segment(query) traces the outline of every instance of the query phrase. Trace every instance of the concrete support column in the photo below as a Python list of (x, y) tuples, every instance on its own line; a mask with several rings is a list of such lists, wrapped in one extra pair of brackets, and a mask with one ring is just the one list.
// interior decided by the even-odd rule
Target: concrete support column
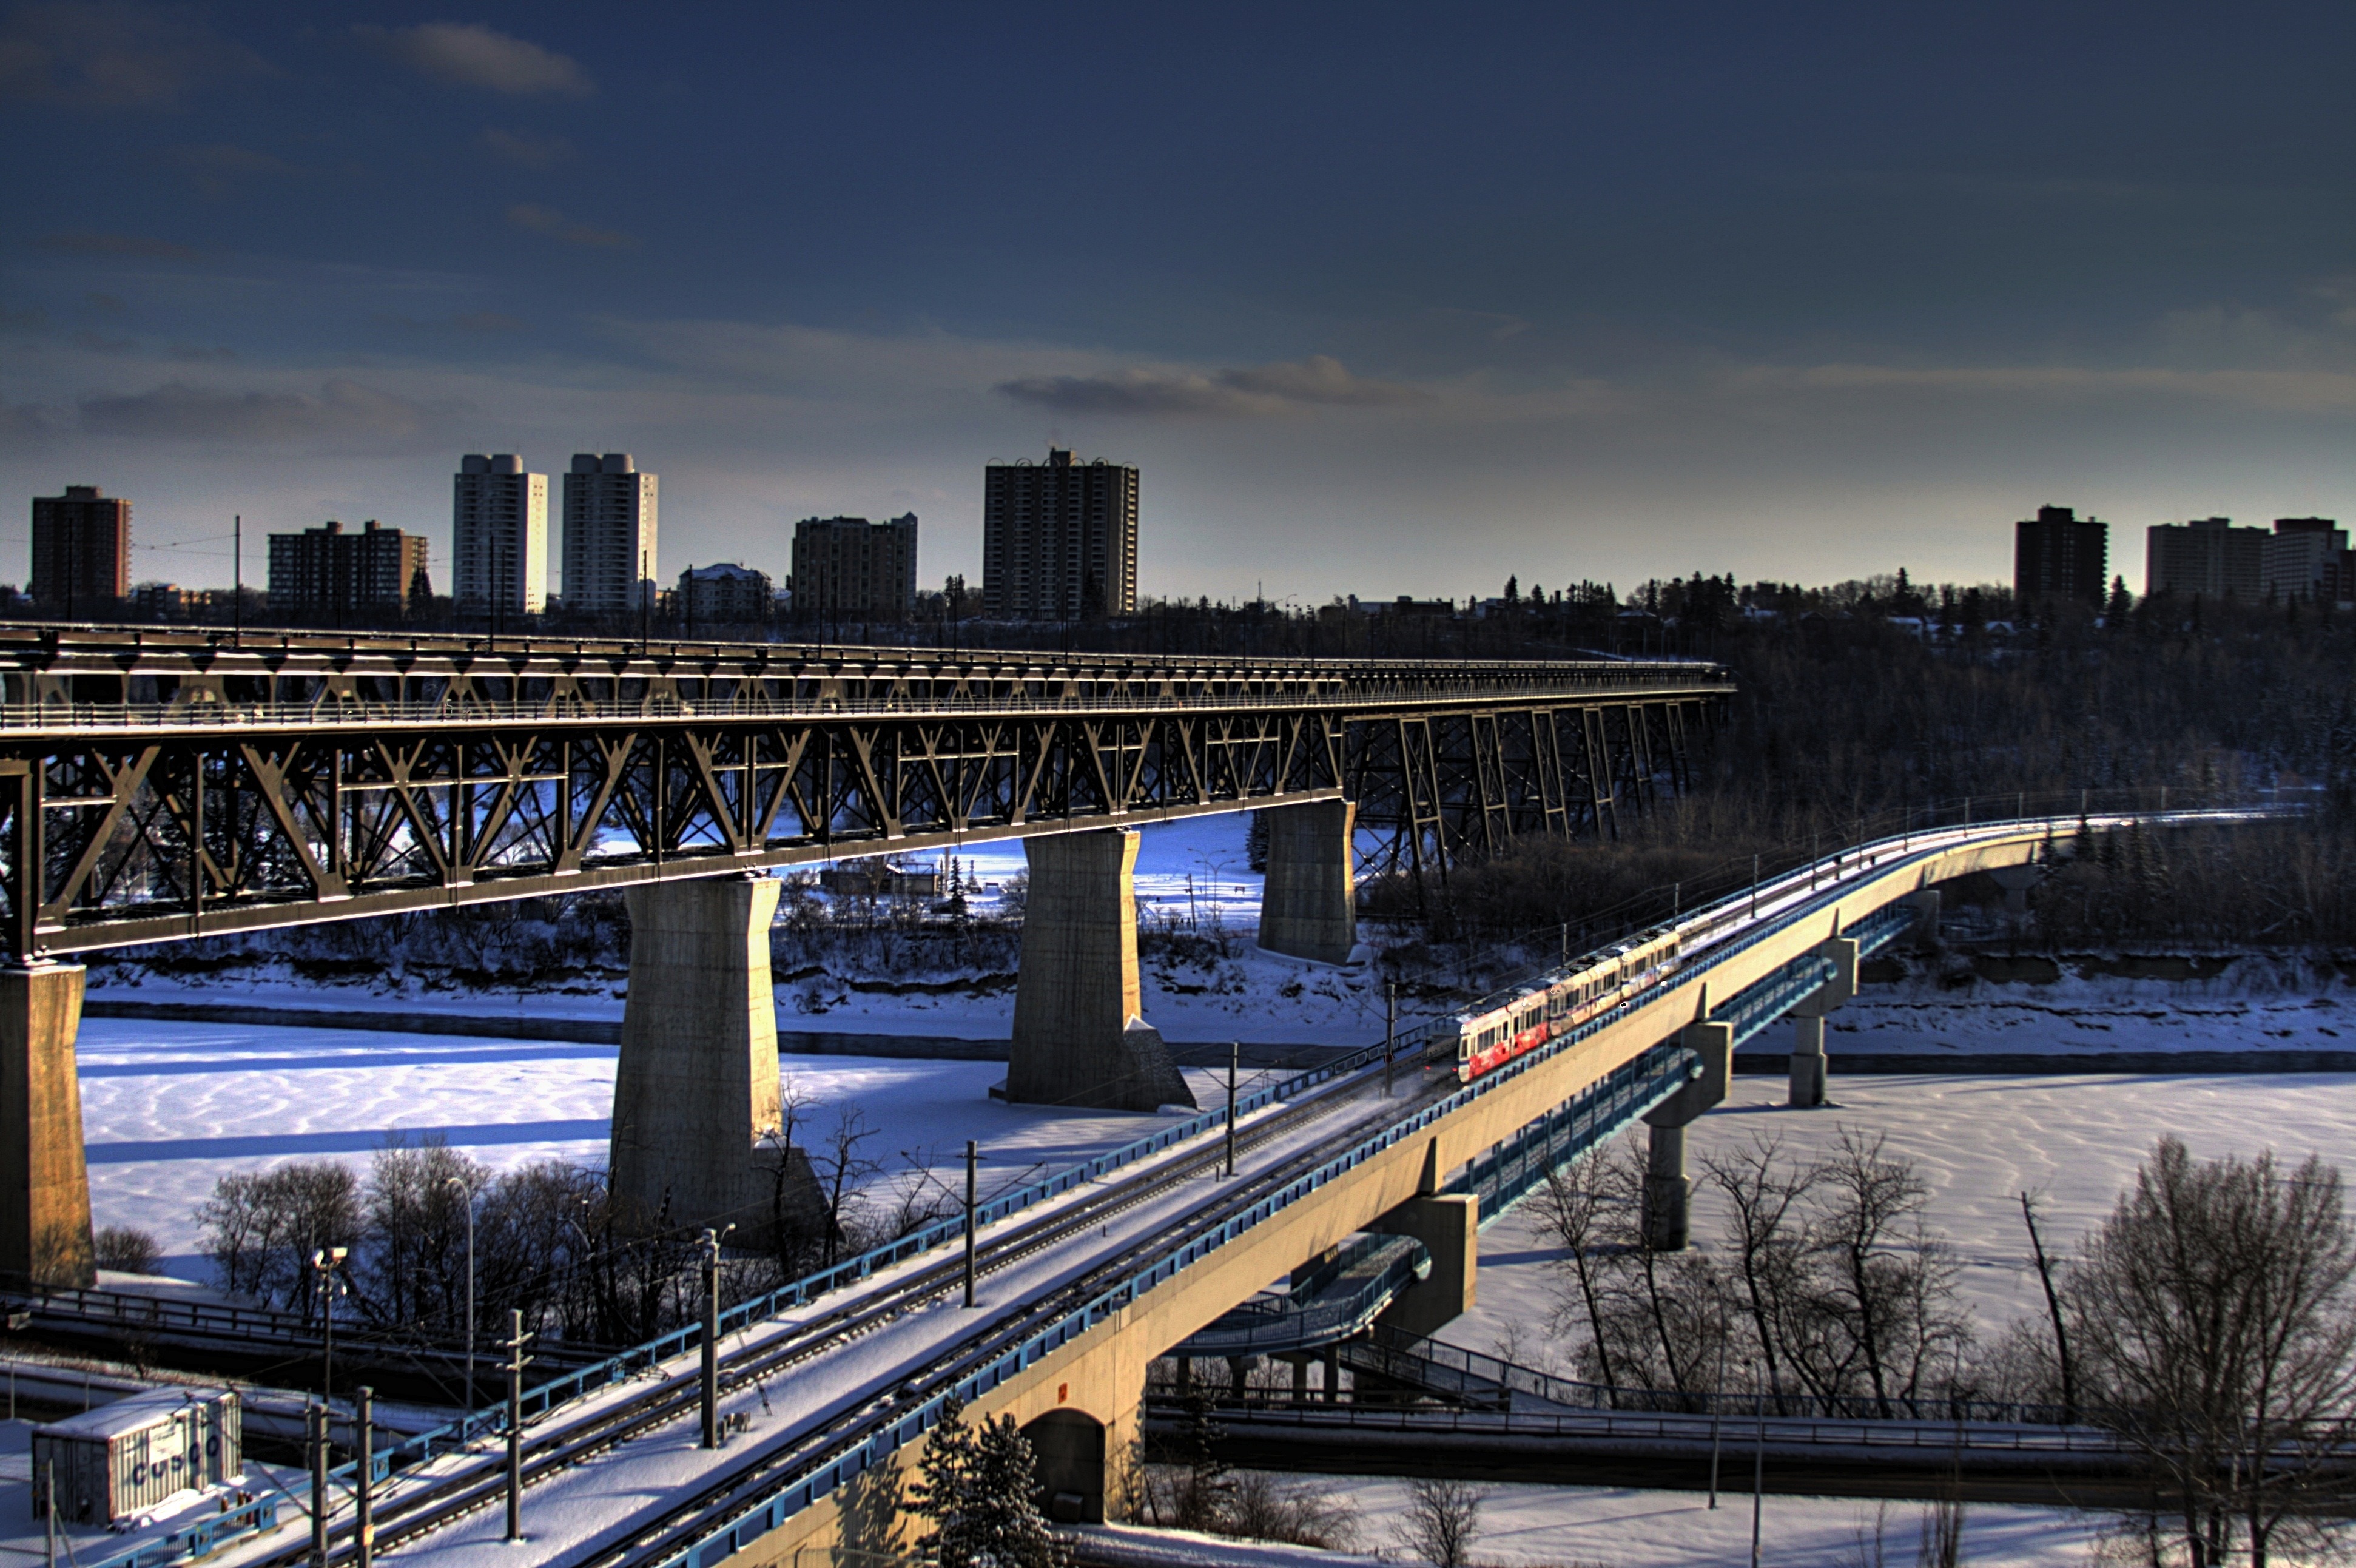
[(1301, 1356), (1289, 1358), (1292, 1369), (1292, 1392), (1295, 1402), (1306, 1402), (1308, 1392), (1308, 1358)]
[(1370, 1229), (1411, 1237), (1424, 1244), (1432, 1260), (1430, 1276), (1407, 1286), (1379, 1316), (1378, 1322), (1412, 1335), (1427, 1337), (1474, 1306), (1478, 1256), (1479, 1208), (1477, 1197), (1470, 1194), (1444, 1194), (1414, 1198), (1379, 1218)]
[(1911, 934), (1913, 950), (1922, 953), (1936, 952), (1941, 948), (1941, 926), (1943, 896), (1940, 890), (1934, 887), (1923, 889), (1907, 897), (1906, 902), (1916, 910), (1916, 919)]
[(1730, 1082), (1733, 1032), (1731, 1025), (1703, 1021), (1687, 1026), (1678, 1036), (1679, 1043), (1699, 1053), (1703, 1073), (1644, 1117), (1650, 1130), (1648, 1163), (1643, 1199), (1643, 1225), (1648, 1246), (1656, 1251), (1682, 1251), (1689, 1241), (1691, 1183), (1686, 1174), (1686, 1127), (1704, 1112), (1724, 1101)]
[(1645, 1244), (1656, 1251), (1684, 1251), (1689, 1242), (1691, 1179), (1687, 1176), (1687, 1140), (1685, 1124), (1649, 1127), (1648, 1160), (1643, 1197)]
[(0, 1275), (58, 1287), (88, 1287), (95, 1283), (91, 1215), (75, 1051), (86, 973), (80, 966), (44, 963), (0, 969)]
[(1356, 944), (1354, 892), (1354, 804), (1337, 800), (1269, 808), (1261, 813), (1268, 831), (1268, 863), (1257, 944), (1270, 951), (1332, 964), (1346, 963)]
[(1790, 1068), (1788, 1104), (1794, 1108), (1815, 1108), (1825, 1104), (1828, 1072), (1824, 1021), (1827, 1014), (1856, 994), (1860, 944), (1855, 939), (1833, 938), (1817, 947), (1816, 955), (1831, 959), (1837, 967), (1834, 975), (1790, 1010), (1795, 1026), (1794, 1048)]
[(1194, 1104), (1158, 1032), (1142, 1019), (1137, 953), (1133, 872), (1141, 835), (1134, 830), (1112, 829), (1036, 836), (1024, 840), (1029, 876), (1006, 1095), (1010, 1101), (1151, 1112), (1164, 1103)]
[(1239, 1356), (1226, 1358), (1230, 1375), (1230, 1396), (1240, 1402), (1246, 1396), (1251, 1358)]
[(1790, 1064), (1788, 1105), (1796, 1108), (1816, 1108), (1825, 1102), (1827, 1069), (1825, 1049), (1825, 1023), (1822, 1016), (1794, 1016), (1794, 1040)]
[(612, 1191), (627, 1227), (738, 1226), (731, 1243), (762, 1245), (774, 1237), (777, 1225), (823, 1223), (817, 1184), (803, 1153), (760, 1146), (781, 1129), (779, 1084), (769, 936), (780, 885), (766, 877), (738, 875), (648, 885), (625, 891), (632, 924), (631, 967), (616, 1082), (611, 1145)]
[(2028, 893), (2040, 880), (2041, 873), (2039, 867), (2031, 864), (1991, 869), (1989, 874), (2005, 895), (2004, 908), (2008, 915), (2025, 917), (2029, 912)]
[(1326, 1403), (1338, 1403), (1340, 1400), (1340, 1348), (1338, 1342), (1324, 1347), (1323, 1350), (1323, 1397)]

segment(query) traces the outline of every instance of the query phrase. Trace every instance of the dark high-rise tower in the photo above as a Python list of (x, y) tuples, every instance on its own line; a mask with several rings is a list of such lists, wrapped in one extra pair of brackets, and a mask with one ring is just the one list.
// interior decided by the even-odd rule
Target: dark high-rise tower
[(2107, 524), (2092, 518), (2078, 520), (2070, 507), (2042, 506), (2034, 520), (2016, 523), (2015, 596), (2022, 607), (2050, 598), (2073, 598), (2100, 608), (2107, 594)]
[(986, 467), (982, 586), (985, 616), (1010, 619), (1069, 620), (1133, 614), (1136, 608), (1140, 470), (1098, 459), (1082, 466), (1066, 449), (1051, 448), (1046, 464), (991, 464)]
[(127, 499), (105, 497), (96, 486), (67, 486), (64, 496), (36, 498), (32, 503), (30, 593), (43, 609), (75, 616), (110, 608), (128, 593), (128, 555), (132, 504)]

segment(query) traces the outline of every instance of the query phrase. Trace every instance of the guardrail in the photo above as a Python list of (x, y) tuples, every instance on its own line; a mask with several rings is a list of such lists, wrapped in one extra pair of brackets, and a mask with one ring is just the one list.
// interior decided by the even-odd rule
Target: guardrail
[(78, 1568), (146, 1568), (184, 1559), (201, 1559), (241, 1538), (277, 1529), (279, 1506), (276, 1498), (262, 1496), (214, 1514), (208, 1515), (181, 1529), (88, 1563), (78, 1563)]
[(2142, 1452), (2115, 1433), (2090, 1426), (2045, 1426), (1948, 1420), (1849, 1420), (1761, 1415), (1747, 1397), (1740, 1409), (1717, 1419), (1706, 1414), (1612, 1411), (1576, 1413), (1470, 1410), (1454, 1406), (1406, 1407), (1280, 1401), (1218, 1402), (1222, 1422), (1305, 1430), (1388, 1431), (1424, 1435), (1440, 1434), (1574, 1439), (1623, 1444), (1643, 1441), (1708, 1445), (1715, 1423), (1730, 1448), (1749, 1448), (1758, 1423), (1764, 1423), (1770, 1448), (1804, 1446), (2037, 1455), (2084, 1454), (2126, 1456)]
[[(1173, 1356), (1212, 1358), (1314, 1348), (1359, 1333), (1408, 1284), (1430, 1276), (1431, 1255), (1420, 1241), (1398, 1234), (1371, 1234), (1352, 1240), (1281, 1298), (1249, 1300), (1202, 1328), (1170, 1352)], [(1356, 1287), (1339, 1296), (1326, 1294), (1355, 1273), (1365, 1275)]]
[(1274, 693), (1089, 696), (905, 697), (883, 701), (768, 696), (698, 699), (667, 696), (600, 702), (573, 697), (525, 702), (480, 700), (391, 703), (327, 697), (302, 703), (214, 701), (159, 703), (13, 703), (0, 705), (0, 732), (46, 733), (149, 728), (282, 728), (341, 725), (409, 726), (499, 724), (959, 718), (1030, 714), (1343, 710), (1575, 699), (1642, 691), (1708, 695), (1734, 690), (1721, 675), (1678, 671), (1637, 675), (1607, 666), (1594, 679), (1499, 684), (1386, 682)]

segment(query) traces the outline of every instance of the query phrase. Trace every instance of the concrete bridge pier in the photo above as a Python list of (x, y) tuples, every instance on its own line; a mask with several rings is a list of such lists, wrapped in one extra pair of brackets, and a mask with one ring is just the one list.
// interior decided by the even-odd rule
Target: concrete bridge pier
[(1699, 1021), (1686, 1027), (1678, 1036), (1679, 1043), (1700, 1053), (1703, 1073), (1644, 1116), (1649, 1131), (1648, 1164), (1643, 1196), (1643, 1226), (1648, 1247), (1660, 1251), (1683, 1251), (1689, 1243), (1691, 1180), (1687, 1174), (1687, 1126), (1700, 1115), (1725, 1100), (1730, 1078), (1733, 1044), (1732, 1025)]
[(1268, 863), (1257, 944), (1267, 950), (1330, 964), (1345, 964), (1356, 945), (1354, 891), (1355, 806), (1347, 800), (1331, 800), (1269, 808), (1261, 813), (1268, 829)]
[(1909, 896), (1905, 901), (1916, 911), (1916, 918), (1911, 933), (1912, 948), (1919, 953), (1935, 953), (1942, 944), (1941, 927), (1944, 896), (1936, 887), (1923, 889)]
[(1408, 1284), (1379, 1316), (1376, 1321), (1408, 1334), (1426, 1337), (1474, 1307), (1478, 1260), (1479, 1199), (1472, 1194), (1436, 1194), (1416, 1197), (1382, 1217), (1371, 1229), (1384, 1232), (1408, 1236), (1422, 1243), (1432, 1259), (1429, 1277)]
[(1194, 1104), (1158, 1032), (1142, 1019), (1137, 950), (1133, 875), (1141, 834), (1132, 829), (1112, 829), (1034, 836), (1024, 840), (1029, 877), (1006, 1096), (1010, 1101), (1151, 1112), (1164, 1103)]
[(1989, 874), (2005, 895), (2004, 908), (2008, 916), (2025, 917), (2029, 914), (2028, 895), (2042, 877), (2041, 869), (2033, 864), (1991, 868)]
[(75, 1051), (84, 993), (85, 970), (78, 965), (39, 963), (0, 968), (0, 1274), (56, 1287), (87, 1287), (95, 1283), (91, 1223)]
[(1827, 1060), (1825, 1047), (1825, 1016), (1856, 993), (1859, 944), (1856, 939), (1833, 938), (1815, 950), (1820, 956), (1831, 958), (1838, 967), (1836, 974), (1790, 1010), (1795, 1028), (1787, 1102), (1793, 1108), (1815, 1108), (1825, 1104), (1827, 1083)]
[(612, 1197), (624, 1228), (738, 1226), (731, 1244), (762, 1246), (774, 1241), (779, 1227), (824, 1224), (824, 1204), (805, 1153), (774, 1146), (782, 1119), (768, 932), (781, 888), (764, 875), (732, 875), (646, 885), (625, 891), (632, 926), (630, 976), (615, 1090), (610, 1163)]

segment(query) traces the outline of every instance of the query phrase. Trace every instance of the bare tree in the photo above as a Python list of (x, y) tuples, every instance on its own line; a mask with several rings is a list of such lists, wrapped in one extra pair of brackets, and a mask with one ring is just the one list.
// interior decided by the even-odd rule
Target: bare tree
[(1484, 1488), (1455, 1479), (1423, 1477), (1411, 1482), (1405, 1516), (1394, 1527), (1398, 1544), (1439, 1568), (1466, 1568), (1471, 1548), (1479, 1532), (1479, 1517), (1489, 1492)]
[(1543, 1227), (1567, 1252), (1562, 1265), (1576, 1291), (1598, 1365), (1598, 1380), (1609, 1388), (1616, 1384), (1609, 1338), (1605, 1331), (1603, 1300), (1607, 1289), (1603, 1215), (1608, 1199), (1604, 1162), (1592, 1153), (1571, 1165), (1548, 1171), (1545, 1186), (1532, 1196)]
[(881, 1162), (862, 1153), (864, 1144), (880, 1134), (881, 1130), (869, 1124), (863, 1112), (852, 1106), (840, 1112), (814, 1162), (827, 1205), (827, 1233), (824, 1240), (825, 1263), (830, 1267), (837, 1260), (838, 1249), (844, 1236), (850, 1206), (857, 1200), (861, 1186), (883, 1170)]
[(1754, 1136), (1746, 1146), (1705, 1154), (1699, 1161), (1706, 1178), (1728, 1198), (1731, 1214), (1728, 1235), (1733, 1255), (1732, 1266), (1771, 1391), (1780, 1396), (1784, 1385), (1779, 1348), (1790, 1304), (1800, 1294), (1813, 1240), (1805, 1216), (1796, 1208), (1810, 1182), (1810, 1169), (1783, 1162), (1778, 1140)]
[(2356, 1240), (2344, 1208), (2340, 1173), (2313, 1155), (2286, 1175), (2271, 1155), (2198, 1163), (2175, 1137), (2163, 1138), (2071, 1269), (2065, 1297), (2089, 1374), (2100, 1381), (2102, 1415), (2138, 1445), (2174, 1514), (2179, 1546), (2193, 1568), (2213, 1568), (2245, 1551), (2254, 1568), (2264, 1568), (2276, 1546), (2315, 1534), (2323, 1518), (2345, 1515), (2349, 1500), (2344, 1457), (2356, 1381)]

